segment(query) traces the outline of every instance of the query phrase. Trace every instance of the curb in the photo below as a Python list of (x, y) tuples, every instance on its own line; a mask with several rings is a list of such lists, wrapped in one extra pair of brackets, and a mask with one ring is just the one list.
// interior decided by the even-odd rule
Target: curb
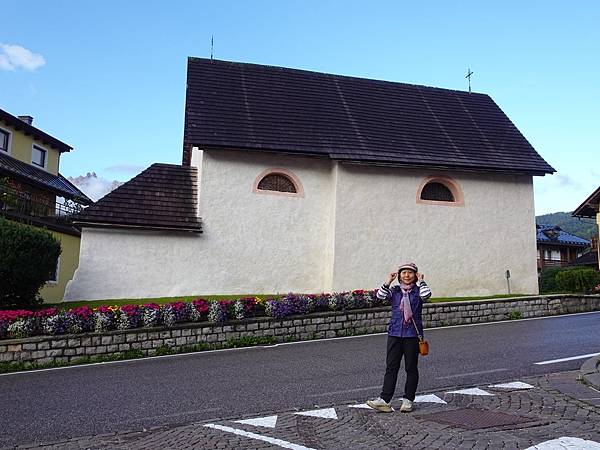
[(600, 354), (588, 360), (581, 366), (580, 371), (580, 379), (586, 384), (600, 391)]

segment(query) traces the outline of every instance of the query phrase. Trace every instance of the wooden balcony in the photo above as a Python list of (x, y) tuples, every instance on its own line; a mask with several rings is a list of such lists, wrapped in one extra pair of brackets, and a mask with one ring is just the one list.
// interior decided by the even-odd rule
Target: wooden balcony
[[(73, 215), (83, 211), (83, 205), (68, 199), (63, 203), (54, 201), (34, 195), (26, 191), (15, 189), (14, 187), (0, 183), (0, 214), (14, 220), (25, 222), (47, 222), (61, 224), (71, 224)], [(52, 196), (50, 198), (57, 198)]]
[(539, 270), (550, 267), (563, 267), (567, 266), (569, 262), (566, 260), (561, 260), (541, 259), (537, 259), (537, 266)]

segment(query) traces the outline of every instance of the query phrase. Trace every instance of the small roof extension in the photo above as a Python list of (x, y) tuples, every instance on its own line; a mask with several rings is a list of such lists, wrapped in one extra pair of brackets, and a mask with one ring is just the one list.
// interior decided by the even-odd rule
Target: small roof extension
[(591, 245), (590, 241), (566, 232), (557, 226), (538, 224), (536, 227), (537, 234), (536, 239), (538, 243), (559, 245), (563, 245), (579, 247), (587, 247)]
[(572, 216), (577, 217), (595, 218), (600, 209), (600, 187), (598, 187), (586, 200), (573, 211)]
[(202, 149), (251, 150), (323, 157), (354, 164), (478, 171), (495, 171), (518, 174), (542, 175), (556, 172), (536, 151), (489, 95), (401, 83), (360, 78), (271, 66), (197, 58), (188, 58), (183, 164), (190, 164), (190, 150), (194, 145)]
[(171, 230), (202, 233), (201, 221), (197, 213), (198, 202), (197, 167), (155, 163), (138, 175), (109, 193), (75, 217), (74, 222), (83, 226), (94, 227), (129, 228)]

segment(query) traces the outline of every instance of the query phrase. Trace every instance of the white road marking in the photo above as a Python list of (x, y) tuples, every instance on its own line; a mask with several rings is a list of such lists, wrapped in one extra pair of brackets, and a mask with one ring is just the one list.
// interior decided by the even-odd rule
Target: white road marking
[(461, 377), (477, 375), (507, 371), (508, 369), (504, 368), (501, 368), (497, 369), (493, 369), (482, 371), (464, 373), (458, 374), (439, 377), (436, 377), (436, 379), (445, 379)]
[(590, 358), (595, 356), (600, 355), (600, 351), (599, 353), (594, 353), (564, 358), (557, 359), (538, 362), (537, 362), (533, 364), (539, 365), (543, 365), (557, 363), (574, 360), (581, 359)]
[(349, 405), (348, 406), (348, 407), (353, 408), (369, 409), (373, 409), (366, 404), (367, 403), (361, 403), (363, 404)]
[(428, 403), (434, 403), (447, 404), (447, 402), (441, 399), (441, 398), (434, 394), (429, 394), (427, 395), (417, 395), (415, 398), (415, 402)]
[(524, 450), (600, 450), (600, 443), (593, 441), (570, 437), (559, 437), (561, 438), (546, 441), (526, 449)]
[(535, 387), (529, 384), (517, 381), (517, 382), (504, 383), (500, 384), (490, 385), (488, 387), (493, 388), (497, 388), (516, 389), (531, 389)]
[(251, 419), (247, 419), (234, 421), (236, 423), (244, 424), (263, 427), (271, 428), (275, 428), (277, 421), (278, 415), (273, 415), (275, 416), (270, 416)]
[(496, 394), (493, 394), (479, 388), (471, 388), (469, 389), (464, 389), (460, 390), (448, 391), (448, 393), (467, 395), (484, 396), (493, 396)]
[(302, 412), (298, 412), (293, 414), (299, 415), (316, 417), (323, 418), (334, 419), (338, 419), (337, 413), (336, 412), (334, 408), (328, 408), (326, 409), (320, 409)]
[(266, 436), (242, 430), (220, 425), (214, 424), (205, 424), (204, 427), (208, 427), (222, 431), (231, 433), (249, 438), (258, 440), (266, 442), (285, 448), (293, 450), (317, 450), (312, 448), (311, 448), (279, 439)]

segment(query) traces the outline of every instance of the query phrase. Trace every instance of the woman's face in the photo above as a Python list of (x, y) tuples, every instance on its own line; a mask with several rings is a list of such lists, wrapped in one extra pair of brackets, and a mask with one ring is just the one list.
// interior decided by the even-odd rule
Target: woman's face
[(416, 279), (416, 276), (413, 270), (405, 269), (401, 271), (400, 272), (399, 277), (401, 282), (405, 284), (409, 284), (413, 283)]

